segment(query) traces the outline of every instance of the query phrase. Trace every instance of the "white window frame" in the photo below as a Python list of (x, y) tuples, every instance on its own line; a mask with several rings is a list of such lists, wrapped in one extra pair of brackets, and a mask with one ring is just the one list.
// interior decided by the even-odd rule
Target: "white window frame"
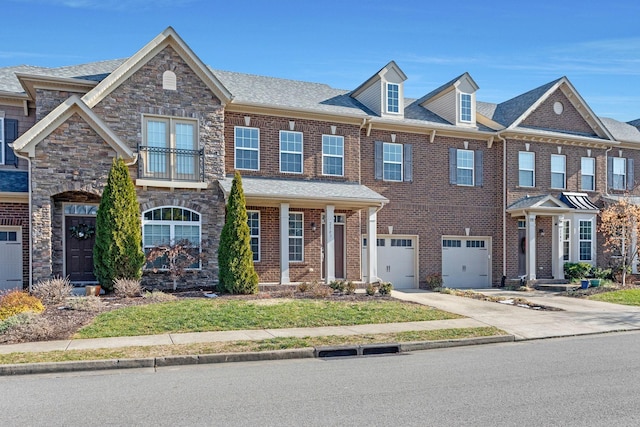
[(5, 129), (4, 114), (3, 112), (1, 116), (0, 114), (0, 164), (5, 164)]
[[(528, 188), (534, 188), (536, 183), (535, 168), (536, 161), (534, 152), (524, 151), (519, 151), (518, 156), (518, 186)], [(522, 167), (521, 160), (521, 155), (531, 155), (533, 159), (533, 167), (530, 169), (526, 169)], [(520, 178), (520, 171), (527, 172), (531, 172), (532, 176), (532, 185), (523, 185), (523, 184)]]
[(387, 113), (398, 114), (400, 113), (400, 85), (396, 83), (387, 83), (386, 86), (387, 91), (386, 93), (387, 107), (386, 109)]
[[(595, 191), (595, 158), (591, 157), (581, 157), (581, 191)], [(592, 173), (585, 173), (585, 161), (589, 161), (591, 170)], [(585, 185), (585, 177), (591, 177), (591, 187), (587, 188)]]
[[(330, 135), (322, 134), (322, 174), (326, 176), (344, 176), (345, 171), (344, 150), (345, 150), (344, 143), (344, 137), (339, 135)], [(325, 160), (332, 159), (335, 158), (339, 158), (341, 162), (341, 173), (329, 173), (326, 167)], [(342, 154), (337, 154), (329, 152), (326, 152), (325, 148), (331, 148), (338, 147), (338, 145), (333, 145), (332, 142), (341, 143), (341, 150)]]
[[(234, 168), (237, 170), (251, 170), (256, 171), (260, 170), (260, 129), (255, 127), (241, 126), (234, 126)], [(238, 167), (238, 160), (239, 158), (238, 153), (239, 151), (256, 152), (257, 154), (257, 163), (256, 168)], [(239, 138), (237, 134), (238, 130), (247, 130), (256, 132), (256, 137), (257, 147), (250, 147), (238, 146)], [(240, 139), (245, 139), (243, 135)], [(253, 139), (252, 137), (247, 139)]]
[[(144, 211), (141, 218), (142, 234), (143, 249), (147, 254), (147, 250), (162, 244), (168, 244), (172, 245), (176, 243), (176, 235), (175, 230), (176, 226), (182, 226), (186, 225), (193, 226), (198, 226), (198, 242), (191, 242), (197, 244), (199, 252), (203, 251), (201, 247), (202, 237), (202, 214), (194, 210), (178, 206), (159, 206)], [(193, 221), (168, 220), (160, 219), (144, 219), (147, 213), (164, 209), (178, 209), (198, 215), (198, 221)], [(152, 226), (155, 225), (169, 226), (169, 242), (157, 242), (146, 244), (145, 238), (146, 236), (146, 225)], [(189, 270), (200, 270), (202, 266), (200, 261), (198, 258), (198, 267), (192, 268), (186, 268)], [(157, 268), (160, 271), (167, 271), (167, 269)]]
[(468, 93), (460, 93), (460, 122), (471, 123), (473, 118), (472, 111), (472, 95)]
[[(187, 119), (179, 117), (166, 116), (143, 115), (143, 144), (147, 147), (164, 148), (176, 150), (176, 149), (197, 150), (199, 138), (199, 124), (197, 119)], [(184, 162), (177, 153), (167, 153), (165, 161), (162, 165), (162, 170), (153, 170), (154, 166), (159, 165), (149, 159), (152, 156), (161, 156), (163, 154), (147, 152), (146, 156), (145, 173), (152, 174), (170, 175), (173, 178), (179, 179), (186, 176), (192, 176), (196, 177), (200, 174), (198, 170), (199, 166), (196, 156), (193, 158), (193, 162)], [(164, 147), (154, 145), (150, 145), (148, 124), (151, 122), (164, 123), (166, 132), (165, 136)], [(191, 148), (177, 147), (177, 132), (176, 127), (182, 123), (193, 127)], [(180, 168), (185, 166), (189, 168), (185, 171)]]
[(564, 220), (563, 236), (561, 236), (563, 245), (563, 261), (567, 262), (571, 262), (571, 220)]
[[(250, 242), (253, 254), (253, 262), (255, 263), (261, 261), (261, 237), (260, 239), (261, 231), (261, 222), (260, 211), (254, 210), (247, 210), (249, 231), (250, 233)], [(252, 217), (253, 215), (257, 215), (257, 233), (254, 232), (256, 229), (251, 225)], [(255, 238), (257, 248), (257, 252), (253, 252), (253, 242)]]
[[(550, 162), (551, 168), (550, 166), (551, 173), (550, 188), (561, 189), (566, 189), (566, 156), (558, 154), (552, 154)], [(553, 185), (554, 176), (562, 175), (562, 186), (558, 187)], [(554, 158), (558, 161), (562, 161), (562, 168), (557, 168), (558, 164), (554, 170)]]
[[(404, 177), (403, 178), (404, 167), (403, 163), (404, 161), (403, 154), (404, 156), (403, 144), (383, 142), (383, 181), (402, 182)], [(390, 178), (387, 172), (386, 165), (400, 165), (400, 175), (399, 179), (394, 179)], [(395, 158), (397, 156), (397, 152), (391, 153), (388, 149), (399, 150), (400, 160), (394, 159), (393, 160), (389, 159), (387, 155), (393, 154)]]
[[(594, 237), (593, 220), (579, 220), (578, 235), (579, 242), (578, 249), (578, 253), (579, 261), (593, 261), (593, 235)], [(588, 242), (590, 250), (589, 253), (589, 258), (583, 258), (582, 247), (585, 242)], [(589, 238), (583, 238), (582, 228), (584, 224), (589, 224)]]
[[(462, 186), (475, 186), (475, 153), (473, 150), (457, 149), (456, 152), (456, 181), (457, 185)], [(461, 177), (459, 173), (460, 170), (471, 170), (471, 183), (461, 183)], [(462, 153), (470, 155), (471, 162), (471, 166), (461, 166), (461, 159), (459, 155)]]
[[(627, 186), (627, 159), (622, 157), (612, 157), (612, 176), (613, 178), (611, 184), (611, 188), (615, 190), (626, 190)], [(616, 173), (616, 163), (622, 163), (622, 174)], [(622, 186), (616, 186), (616, 176), (622, 176)]]
[[(280, 130), (279, 135), (279, 143), (280, 155), (279, 153), (280, 171), (281, 173), (302, 174), (304, 169), (303, 161), (304, 157), (303, 155), (304, 139), (302, 132)], [(288, 170), (283, 170), (283, 154), (299, 156), (299, 160), (300, 166), (299, 170), (294, 171)], [(290, 143), (297, 144), (299, 141), (292, 141), (288, 139), (283, 141), (283, 136), (299, 136), (300, 140), (299, 142), (300, 146), (300, 151), (291, 150), (289, 145)], [(285, 143), (287, 149), (283, 149), (283, 142)]]
[[(288, 242), (289, 252), (289, 262), (304, 262), (304, 212), (289, 212), (289, 238)], [(299, 241), (298, 245), (300, 246), (300, 259), (295, 259), (291, 251), (292, 243), (298, 241)], [(300, 224), (300, 236), (292, 235), (292, 231), (296, 231), (298, 229), (291, 227), (293, 221)], [(299, 215), (300, 220), (292, 218)]]

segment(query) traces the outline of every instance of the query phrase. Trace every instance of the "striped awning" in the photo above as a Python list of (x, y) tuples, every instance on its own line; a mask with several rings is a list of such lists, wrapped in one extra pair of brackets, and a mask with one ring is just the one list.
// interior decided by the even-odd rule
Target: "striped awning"
[(563, 192), (560, 197), (560, 200), (572, 208), (580, 210), (593, 210), (597, 211), (600, 209), (590, 201), (587, 193)]

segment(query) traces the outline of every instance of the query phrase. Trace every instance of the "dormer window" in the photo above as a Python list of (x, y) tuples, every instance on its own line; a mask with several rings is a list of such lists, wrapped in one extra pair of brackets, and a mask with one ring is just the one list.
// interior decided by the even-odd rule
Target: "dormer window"
[(399, 85), (394, 83), (387, 83), (387, 112), (392, 113), (399, 113)]
[(472, 122), (472, 111), (471, 98), (471, 94), (465, 93), (460, 93), (460, 121), (465, 122)]

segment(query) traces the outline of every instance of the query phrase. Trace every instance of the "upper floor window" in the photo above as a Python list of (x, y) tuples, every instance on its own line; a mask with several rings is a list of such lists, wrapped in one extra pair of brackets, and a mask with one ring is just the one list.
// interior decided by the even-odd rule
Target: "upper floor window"
[(280, 131), (280, 172), (297, 173), (302, 173), (303, 169), (303, 134), (300, 132), (284, 131)]
[(595, 158), (587, 157), (581, 157), (581, 190), (588, 191), (595, 191)]
[(325, 175), (344, 176), (344, 136), (326, 135), (322, 135), (322, 142), (323, 166), (323, 174)]
[(389, 181), (402, 181), (403, 161), (403, 153), (402, 144), (388, 143), (383, 143), (383, 179)]
[(304, 246), (303, 223), (303, 213), (290, 212), (289, 215), (289, 261), (304, 261)]
[(610, 175), (612, 176), (611, 184), (611, 188), (618, 190), (623, 190), (627, 189), (627, 158), (615, 157), (611, 159), (612, 166)]
[(551, 187), (554, 188), (562, 189), (566, 188), (566, 156), (562, 155), (551, 155)]
[(399, 113), (399, 85), (392, 83), (387, 83), (387, 112), (394, 113)]
[(235, 126), (234, 131), (235, 157), (235, 169), (252, 170), (259, 170), (259, 129), (257, 128)]
[[(144, 212), (142, 219), (143, 244), (145, 253), (149, 253), (154, 247), (165, 245), (174, 245), (180, 243), (187, 245), (197, 260), (188, 268), (199, 268), (200, 264), (198, 255), (200, 250), (201, 234), (201, 218), (199, 213), (185, 208), (168, 206), (152, 209)], [(156, 259), (150, 267), (155, 267), (161, 269), (166, 269), (167, 260), (166, 256)]]
[(465, 186), (483, 186), (483, 150), (474, 150), (449, 148), (449, 179), (450, 184)]
[(460, 93), (460, 120), (464, 122), (472, 122), (472, 112), (471, 99), (471, 95), (466, 93)]
[(457, 184), (462, 185), (473, 186), (474, 182), (474, 156), (473, 151), (469, 150), (457, 150), (457, 160), (456, 164), (457, 172)]
[(521, 187), (535, 187), (535, 154), (531, 152), (519, 152), (519, 162), (518, 166), (519, 170), (519, 178), (518, 185)]
[(201, 157), (198, 149), (197, 126), (197, 121), (187, 119), (171, 117), (148, 117), (144, 117), (144, 143), (140, 150), (147, 154), (143, 156), (144, 168), (143, 175), (161, 179), (194, 180), (200, 180), (201, 171), (200, 164)]
[(260, 262), (260, 211), (247, 211), (248, 223), (249, 228), (250, 232), (250, 242), (251, 248), (253, 255), (253, 262)]
[(412, 144), (388, 143), (381, 141), (375, 141), (374, 148), (375, 159), (374, 178), (377, 180), (413, 182), (413, 172), (412, 167), (413, 161), (412, 148)]

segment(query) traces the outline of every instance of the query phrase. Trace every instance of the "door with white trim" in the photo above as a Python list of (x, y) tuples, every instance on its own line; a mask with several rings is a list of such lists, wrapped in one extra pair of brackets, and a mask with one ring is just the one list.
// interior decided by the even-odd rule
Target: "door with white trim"
[(17, 288), (22, 289), (23, 285), (22, 264), (23, 266), (22, 249), (22, 235), (20, 227), (0, 227), (0, 290), (5, 290)]

